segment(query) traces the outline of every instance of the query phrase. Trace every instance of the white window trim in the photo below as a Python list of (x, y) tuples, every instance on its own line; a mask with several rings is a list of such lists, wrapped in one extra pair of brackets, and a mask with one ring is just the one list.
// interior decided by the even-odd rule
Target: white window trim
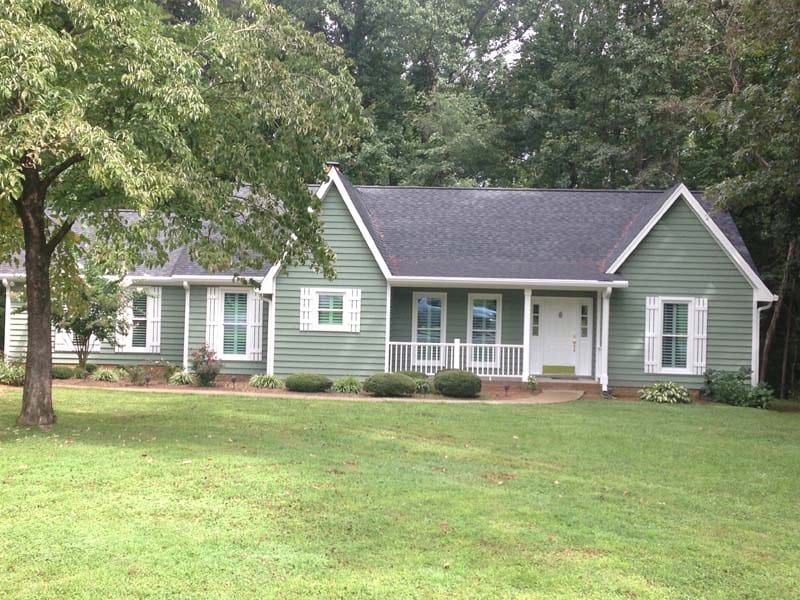
[[(306, 329), (304, 329), (301, 321), (301, 331), (347, 333), (360, 334), (360, 317), (362, 297), (360, 288), (319, 287), (317, 288), (308, 288), (308, 293), (310, 297), (309, 318)], [(343, 298), (343, 316), (341, 324), (319, 324), (319, 295), (341, 294)]]
[[(502, 302), (503, 298), (503, 294), (487, 293), (469, 293), (467, 300), (468, 304), (467, 317), (467, 338), (466, 343), (473, 347), (472, 339), (473, 329), (472, 324), (473, 320), (474, 300), (479, 299), (483, 299), (496, 300), (497, 304), (496, 333), (496, 340), (495, 344), (484, 346), (492, 346), (499, 347), (502, 343), (502, 319), (503, 307)], [(495, 365), (499, 361), (500, 353), (495, 351), (493, 360), (476, 360), (468, 353), (467, 363), (477, 365)]]
[[(659, 298), (659, 309), (657, 325), (656, 347), (657, 357), (657, 373), (672, 375), (693, 375), (695, 337), (694, 334), (694, 313), (695, 297), (671, 296), (663, 296)], [(663, 367), (662, 347), (663, 341), (663, 326), (664, 304), (677, 304), (678, 303), (687, 304), (687, 312), (688, 316), (687, 327), (687, 347), (686, 368), (667, 367)]]
[(138, 286), (133, 290), (137, 293), (143, 293), (147, 295), (146, 308), (146, 339), (144, 347), (133, 347), (132, 342), (132, 325), (133, 321), (132, 306), (132, 299), (124, 309), (124, 318), (128, 325), (128, 333), (124, 336), (118, 336), (115, 348), (116, 353), (155, 354), (160, 353), (161, 321), (162, 301), (161, 303), (162, 291), (161, 287), (148, 287)]
[(444, 346), (447, 342), (447, 292), (434, 292), (416, 291), (412, 293), (412, 332), (411, 339), (413, 344), (421, 344), (425, 346), (437, 344), (434, 342), (420, 342), (417, 340), (418, 330), (418, 300), (423, 297), (434, 298), (439, 298), (442, 302), (441, 329), (440, 341), (439, 344), (443, 346), (439, 353), (439, 358), (431, 360), (418, 358), (416, 347), (412, 350), (412, 365), (425, 366), (440, 366), (446, 364), (447, 355), (447, 351)]
[[(213, 330), (213, 339), (209, 339), (208, 326), (206, 333), (206, 344), (215, 351), (219, 359), (228, 362), (262, 362), (263, 358), (261, 339), (255, 339), (256, 336), (263, 336), (263, 327), (253, 326), (254, 316), (252, 312), (254, 303), (261, 303), (261, 311), (256, 311), (255, 316), (261, 313), (260, 319), (263, 323), (263, 296), (251, 288), (241, 287), (215, 287), (217, 295), (216, 315)], [(247, 298), (246, 311), (246, 349), (244, 354), (224, 354), (224, 297), (225, 293), (246, 294)]]

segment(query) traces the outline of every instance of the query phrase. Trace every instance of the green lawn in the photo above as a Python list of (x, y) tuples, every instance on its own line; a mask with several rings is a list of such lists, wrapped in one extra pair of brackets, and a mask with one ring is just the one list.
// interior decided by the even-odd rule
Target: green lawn
[(505, 406), (327, 402), (57, 389), (58, 425), (49, 432), (14, 428), (20, 392), (0, 389), (0, 598), (261, 598), (276, 597), (409, 598), (506, 597), (549, 598), (800, 598), (800, 415), (718, 406), (659, 406), (633, 402), (587, 401), (552, 406)]

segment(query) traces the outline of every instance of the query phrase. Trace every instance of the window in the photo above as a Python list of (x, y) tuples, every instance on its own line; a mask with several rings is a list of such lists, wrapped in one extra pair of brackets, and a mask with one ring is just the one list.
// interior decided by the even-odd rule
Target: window
[(344, 293), (335, 293), (321, 294), (318, 294), (318, 316), (317, 323), (321, 325), (342, 325), (344, 322)]
[(495, 347), (482, 347), (500, 344), (500, 330), (502, 307), (502, 296), (498, 294), (468, 294), (469, 310), (468, 333), (469, 341), (473, 345), (472, 358), (473, 362), (493, 362), (497, 359)]
[(143, 349), (147, 347), (147, 292), (135, 292), (132, 301), (131, 346), (133, 348)]
[(300, 297), (299, 326), (300, 331), (344, 332), (351, 333), (360, 333), (361, 290), (356, 288), (300, 288)]
[(679, 369), (686, 369), (688, 354), (688, 328), (689, 302), (664, 302), (662, 312), (663, 317), (662, 322), (661, 363), (662, 368)]
[(224, 360), (237, 361), (263, 361), (263, 296), (255, 291), (244, 288), (229, 288), (207, 287), (206, 292), (206, 322), (205, 343)]
[(532, 311), (532, 319), (531, 324), (532, 330), (531, 332), (532, 336), (540, 336), (540, 304), (533, 304)]
[(442, 348), (438, 344), (446, 342), (446, 315), (447, 295), (443, 293), (415, 292), (413, 295), (412, 340), (422, 345), (416, 347), (412, 359), (416, 364), (427, 365), (433, 365), (440, 364), (443, 359)]
[(247, 300), (248, 296), (246, 292), (225, 292), (223, 300), (223, 355), (233, 356), (246, 354), (247, 350)]
[(586, 305), (581, 305), (580, 310), (580, 334), (581, 338), (587, 338), (589, 330), (589, 307)]
[(645, 373), (702, 375), (706, 370), (708, 302), (706, 298), (660, 297), (646, 297), (644, 360)]
[(160, 287), (152, 288), (138, 288), (133, 291), (129, 303), (124, 312), (124, 317), (128, 325), (127, 333), (117, 337), (116, 352), (156, 353), (160, 352), (161, 306), (162, 291)]

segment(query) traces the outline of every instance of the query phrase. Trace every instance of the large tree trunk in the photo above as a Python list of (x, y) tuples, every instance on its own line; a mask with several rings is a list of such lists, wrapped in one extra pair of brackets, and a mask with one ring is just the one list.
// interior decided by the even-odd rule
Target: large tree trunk
[(796, 258), (796, 240), (792, 239), (789, 243), (782, 281), (777, 300), (772, 315), (770, 323), (765, 336), (761, 359), (760, 381), (765, 381), (767, 373), (769, 355), (783, 304), (789, 287)]
[(782, 364), (779, 397), (783, 399), (787, 398), (789, 358), (791, 346), (791, 342), (793, 333), (794, 315), (794, 300), (793, 296), (794, 290), (794, 285), (791, 291), (792, 296), (789, 301), (786, 318)]
[(23, 226), (25, 246), (25, 254), (27, 313), (27, 346), (26, 369), (21, 412), (16, 423), (22, 426), (48, 426), (54, 424), (55, 416), (52, 403), (51, 382), (52, 359), (50, 285), (50, 268), (51, 252), (47, 239), (46, 217), (44, 207), (44, 189), (36, 175), (27, 173), (22, 196), (17, 205), (17, 210)]

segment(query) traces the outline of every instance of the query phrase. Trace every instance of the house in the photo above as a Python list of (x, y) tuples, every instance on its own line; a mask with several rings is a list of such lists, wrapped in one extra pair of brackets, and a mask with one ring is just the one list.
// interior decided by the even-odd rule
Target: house
[[(263, 271), (243, 274), (261, 282), (257, 289), (236, 283), (232, 273), (207, 273), (178, 250), (161, 269), (133, 271), (129, 280), (142, 289), (130, 312), (131, 333), (112, 347), (100, 343), (90, 359), (93, 363), (128, 364), (165, 360), (187, 366), (190, 352), (206, 342), (220, 354), (225, 374), (318, 372), (333, 376), (407, 370), (433, 372), (445, 368), (463, 368), (486, 378), (525, 381), (531, 374), (597, 381), (604, 388), (634, 388), (667, 378), (695, 389), (702, 386), (705, 370), (747, 367), (758, 373), (760, 313), (773, 302), (730, 215), (712, 211), (703, 197), (680, 185), (666, 191), (497, 189), (354, 186), (333, 162), (326, 183), (312, 190), (320, 199), (325, 238), (336, 254), (337, 279), (330, 281), (306, 267), (265, 266)], [(14, 314), (5, 322), (4, 347), (11, 358), (25, 354), (25, 314)], [(54, 363), (74, 362), (69, 335), (54, 334)], [(7, 306), (14, 305), (20, 272), (2, 273)]]

